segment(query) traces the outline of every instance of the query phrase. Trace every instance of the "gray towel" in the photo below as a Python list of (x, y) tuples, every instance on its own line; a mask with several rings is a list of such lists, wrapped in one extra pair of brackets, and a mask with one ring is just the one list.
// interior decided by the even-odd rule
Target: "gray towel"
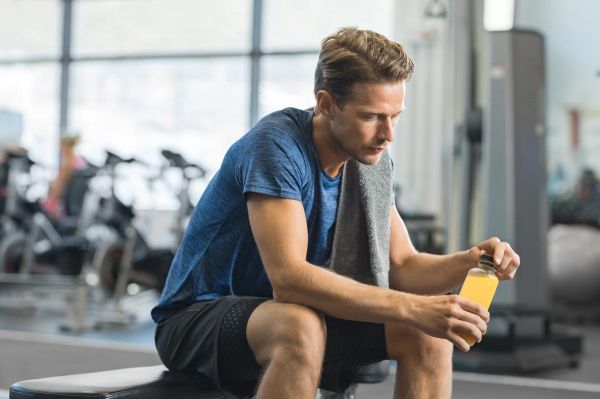
[(381, 159), (376, 165), (368, 166), (353, 160), (347, 161), (343, 171), (332, 249), (330, 268), (336, 272), (356, 280), (360, 282), (381, 287), (388, 288), (390, 225), (390, 198), (392, 190), (392, 160), (385, 150)]

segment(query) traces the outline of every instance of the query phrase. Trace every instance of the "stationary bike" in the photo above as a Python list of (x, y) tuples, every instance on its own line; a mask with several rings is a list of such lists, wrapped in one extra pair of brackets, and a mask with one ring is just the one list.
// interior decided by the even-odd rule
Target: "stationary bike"
[(142, 290), (153, 290), (161, 293), (174, 253), (174, 249), (156, 249), (150, 248), (139, 229), (134, 225), (135, 213), (132, 205), (125, 205), (115, 193), (116, 167), (121, 164), (141, 163), (133, 158), (125, 159), (107, 150), (105, 164), (102, 168), (104, 176), (108, 176), (109, 184), (108, 195), (101, 199), (96, 223), (102, 224), (110, 230), (111, 238), (106, 240), (96, 249), (92, 263), (99, 276), (99, 282), (107, 297), (113, 298), (117, 304), (127, 294), (129, 285), (134, 284)]

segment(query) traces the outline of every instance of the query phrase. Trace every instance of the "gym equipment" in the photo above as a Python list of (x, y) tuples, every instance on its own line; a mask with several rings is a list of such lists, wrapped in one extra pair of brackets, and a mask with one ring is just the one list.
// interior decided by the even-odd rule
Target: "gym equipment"
[(213, 388), (208, 381), (202, 380), (199, 375), (195, 376), (178, 372), (170, 372), (163, 366), (153, 366), (134, 368), (48, 378), (24, 381), (13, 384), (10, 389), (10, 399), (79, 399), (104, 398), (139, 399), (160, 399), (168, 397), (182, 399), (224, 399), (225, 396)]
[(555, 368), (576, 367), (583, 349), (582, 339), (578, 336), (573, 336), (571, 332), (561, 330), (554, 325), (551, 313), (536, 308), (518, 307), (500, 304), (490, 307), (491, 320), (488, 326), (488, 332), (481, 342), (472, 347), (468, 353), (454, 352), (453, 360), (456, 370), (477, 372), (510, 373), (531, 373)]
[[(55, 220), (45, 214), (37, 202), (29, 201), (16, 182), (21, 174), (26, 174), (33, 163), (23, 156), (12, 159), (8, 177), (6, 209), (3, 218), (4, 233), (0, 242), (0, 264), (5, 274), (0, 275), (0, 283), (4, 291), (17, 293), (22, 301), (12, 301), (20, 307), (19, 303), (31, 303), (30, 298), (53, 293), (52, 287), (60, 286), (56, 293), (72, 291), (78, 295), (63, 295), (71, 305), (79, 310), (73, 313), (71, 329), (80, 331), (85, 327), (83, 320), (88, 311), (94, 312), (99, 321), (118, 321), (128, 323), (133, 320), (140, 301), (150, 295), (137, 295), (127, 305), (134, 309), (126, 311), (123, 303), (129, 283), (136, 283), (140, 287), (161, 290), (173, 254), (172, 250), (154, 251), (148, 248), (133, 224), (135, 215), (131, 206), (124, 205), (114, 193), (115, 166), (121, 163), (130, 163), (136, 161), (123, 159), (109, 152), (105, 164), (101, 168), (91, 167), (74, 173), (65, 191), (65, 207), (68, 217), (60, 220)], [(89, 182), (97, 177), (101, 179), (107, 177), (110, 184), (107, 196), (95, 189), (88, 190)], [(154, 292), (149, 300), (153, 301), (157, 298)], [(83, 282), (88, 284), (81, 295)], [(98, 287), (102, 287), (104, 292), (101, 296)]]
[[(6, 172), (6, 206), (2, 215), (2, 239), (0, 243), (0, 264), (2, 268), (0, 275), (0, 286), (4, 292), (15, 294), (3, 300), (3, 305), (15, 310), (24, 310), (46, 302), (49, 296), (63, 299), (67, 307), (70, 323), (60, 327), (66, 330), (83, 331), (87, 300), (88, 288), (84, 280), (78, 275), (81, 268), (81, 258), (85, 252), (80, 237), (73, 235), (77, 225), (77, 218), (81, 203), (87, 189), (87, 183), (93, 174), (91, 169), (74, 174), (72, 183), (66, 189), (67, 206), (68, 218), (61, 222), (52, 220), (44, 214), (38, 203), (27, 198), (27, 191), (32, 182), (22, 185), (20, 181), (27, 176), (34, 163), (25, 153), (9, 154)], [(40, 269), (37, 263), (42, 263), (53, 266)]]
[(395, 204), (398, 211), (405, 224), (411, 240), (414, 246), (418, 251), (436, 254), (443, 254), (447, 245), (447, 231), (445, 227), (440, 224), (436, 215), (427, 213), (406, 212), (401, 208), (400, 203), (401, 189), (400, 185), (394, 184)]
[(19, 226), (28, 222), (32, 214), (39, 209), (38, 203), (27, 200), (27, 191), (30, 185), (29, 183), (23, 184), (23, 177), (27, 177), (31, 169), (35, 162), (29, 158), (26, 152), (22, 153), (7, 153), (6, 159), (2, 166), (2, 212), (1, 216), (2, 220), (2, 238), (9, 232), (13, 232)]
[(95, 328), (117, 324), (128, 324), (134, 321), (141, 306), (156, 300), (157, 292), (161, 291), (174, 253), (172, 249), (153, 249), (148, 246), (135, 222), (136, 215), (132, 205), (127, 205), (120, 200), (115, 191), (117, 178), (116, 167), (121, 164), (144, 163), (132, 158), (126, 159), (106, 150), (106, 159), (98, 173), (99, 180), (84, 202), (84, 206), (88, 227), (85, 232), (86, 240), (95, 243), (89, 256), (91, 260), (86, 268), (86, 274), (92, 277), (95, 298), (98, 306), (95, 310)]
[[(77, 399), (106, 398), (135, 399), (171, 398), (186, 399), (226, 399), (225, 395), (214, 388), (209, 381), (198, 374), (168, 371), (164, 366), (151, 366), (107, 371), (30, 380), (18, 382), (12, 385), (10, 389), (10, 399)], [(382, 381), (383, 371), (387, 377), (389, 365), (387, 361), (378, 364), (363, 367), (357, 375), (356, 383), (378, 383)], [(354, 385), (345, 393), (330, 393), (322, 391), (319, 396), (323, 399), (353, 399), (356, 386)]]
[(600, 230), (600, 201), (596, 200), (583, 200), (575, 197), (563, 198), (558, 197), (551, 200), (552, 219), (551, 222), (552, 225), (559, 224), (572, 224), (593, 226)]
[(93, 260), (94, 269), (98, 271), (101, 285), (109, 297), (114, 295), (117, 304), (125, 296), (127, 285), (134, 283), (146, 288), (161, 292), (174, 253), (173, 249), (153, 249), (148, 246), (141, 233), (134, 225), (135, 212), (132, 205), (125, 205), (117, 196), (115, 192), (115, 182), (116, 178), (115, 169), (118, 164), (126, 163), (141, 162), (133, 158), (125, 159), (107, 150), (107, 159), (104, 166), (110, 179), (109, 193), (108, 197), (102, 199), (100, 213), (100, 221), (111, 229), (113, 236), (112, 240), (105, 241), (97, 250)]
[[(3, 217), (4, 234), (0, 243), (0, 265), (3, 271), (9, 273), (20, 273), (24, 275), (37, 272), (43, 274), (54, 273), (66, 275), (78, 275), (87, 249), (81, 233), (86, 226), (79, 226), (79, 216), (90, 179), (94, 177), (97, 168), (90, 166), (73, 172), (64, 193), (65, 217), (56, 220), (45, 213), (38, 202), (27, 199), (25, 191), (19, 189), (17, 181), (21, 175), (26, 174), (35, 163), (25, 156), (18, 156), (10, 160), (6, 190), (6, 207)], [(44, 265), (41, 269), (35, 266)]]
[(181, 154), (168, 150), (162, 150), (160, 154), (168, 161), (170, 166), (180, 170), (182, 178), (182, 184), (178, 191), (177, 196), (179, 204), (176, 221), (177, 221), (174, 231), (177, 244), (181, 241), (189, 218), (192, 212), (194, 207), (189, 198), (189, 188), (192, 180), (205, 177), (208, 171), (198, 164), (188, 162)]
[(595, 303), (600, 303), (600, 245), (600, 230), (589, 226), (575, 225), (556, 225), (551, 228), (548, 234), (549, 254), (548, 268), (551, 291), (554, 298), (571, 305), (584, 306)]
[[(493, 235), (510, 243), (521, 256), (521, 267), (514, 281), (499, 284), (494, 306), (490, 308), (491, 321), (485, 339), (467, 354), (457, 353), (453, 359), (458, 369), (476, 369), (480, 371), (536, 371), (541, 369), (576, 365), (582, 346), (580, 337), (556, 333), (549, 315), (550, 305), (546, 238), (548, 226), (545, 167), (544, 123), (544, 70), (543, 37), (537, 32), (519, 30), (486, 32), (489, 49), (485, 75), (489, 83), (488, 96), (485, 101), (480, 118), (475, 107), (467, 114), (466, 123), (470, 147), (475, 147), (467, 155), (470, 170), (464, 179), (465, 204), (470, 208), (475, 202), (472, 198), (476, 176), (476, 163), (480, 155), (482, 196), (481, 225), (478, 231), (470, 232), (472, 209), (464, 210), (463, 232), (464, 248)], [(477, 138), (481, 131), (481, 144)]]
[(499, 286), (497, 300), (500, 302), (544, 308), (548, 306), (549, 297), (546, 268), (547, 261), (546, 248), (546, 237), (548, 226), (545, 162), (544, 57), (542, 36), (534, 31), (489, 32), (490, 54), (488, 69), (490, 88), (484, 114), (482, 180), (483, 184), (483, 237), (497, 236), (510, 243), (520, 255), (523, 266), (514, 282)]

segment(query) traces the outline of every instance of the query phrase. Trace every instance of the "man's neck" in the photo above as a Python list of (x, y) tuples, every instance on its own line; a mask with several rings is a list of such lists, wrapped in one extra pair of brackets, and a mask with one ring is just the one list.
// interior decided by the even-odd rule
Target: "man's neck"
[(315, 113), (312, 122), (312, 140), (316, 149), (321, 167), (324, 172), (331, 177), (337, 177), (341, 172), (346, 161), (350, 159), (340, 148), (333, 138), (330, 128), (329, 121), (321, 114)]

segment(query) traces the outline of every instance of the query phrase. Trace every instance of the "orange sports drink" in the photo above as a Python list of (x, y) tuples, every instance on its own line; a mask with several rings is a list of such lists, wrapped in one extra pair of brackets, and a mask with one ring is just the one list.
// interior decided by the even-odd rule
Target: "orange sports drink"
[[(497, 288), (499, 280), (496, 275), (496, 266), (491, 255), (483, 254), (480, 258), (478, 267), (470, 268), (459, 295), (474, 301), (480, 304), (488, 310)], [(461, 333), (460, 335), (471, 347), (476, 342), (476, 338), (467, 333)]]

